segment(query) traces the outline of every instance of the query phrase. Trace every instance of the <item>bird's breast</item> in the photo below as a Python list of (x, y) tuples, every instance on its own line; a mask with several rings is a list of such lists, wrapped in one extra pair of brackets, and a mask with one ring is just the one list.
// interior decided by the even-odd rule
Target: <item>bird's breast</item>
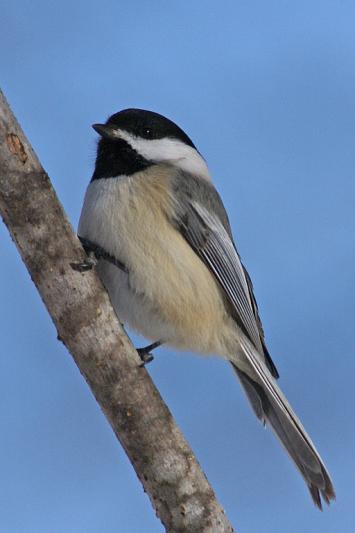
[[(174, 345), (200, 351), (215, 351), (207, 347), (209, 335), (213, 333), (225, 314), (223, 299), (213, 276), (175, 227), (171, 223), (174, 213), (174, 200), (170, 191), (169, 175), (165, 171), (152, 168), (148, 171), (128, 177), (102, 179), (91, 182), (88, 188), (79, 225), (79, 235), (99, 245), (126, 265), (128, 269), (128, 285), (131, 298), (138, 300), (169, 326), (169, 331), (174, 331), (175, 338), (170, 341)], [(146, 324), (140, 328), (132, 317), (133, 326), (149, 338), (155, 334), (147, 335)]]

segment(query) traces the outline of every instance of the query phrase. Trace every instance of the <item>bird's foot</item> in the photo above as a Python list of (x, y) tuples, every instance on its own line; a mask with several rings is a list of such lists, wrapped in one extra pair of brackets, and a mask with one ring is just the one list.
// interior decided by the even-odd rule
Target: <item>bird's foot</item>
[(72, 269), (78, 272), (86, 272), (92, 269), (97, 263), (97, 259), (94, 252), (89, 252), (87, 257), (84, 261), (80, 262), (73, 262), (69, 264), (72, 268)]
[(157, 341), (147, 346), (141, 348), (137, 348), (137, 351), (142, 361), (141, 365), (139, 366), (143, 367), (154, 359), (154, 356), (149, 352), (152, 350), (156, 348), (162, 344), (161, 341)]

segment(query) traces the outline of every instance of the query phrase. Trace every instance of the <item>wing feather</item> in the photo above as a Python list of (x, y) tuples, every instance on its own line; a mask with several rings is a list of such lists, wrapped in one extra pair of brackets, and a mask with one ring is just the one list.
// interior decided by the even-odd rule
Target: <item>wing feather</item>
[[(311, 440), (274, 379), (278, 374), (265, 345), (264, 334), (250, 278), (241, 261), (234, 244), (229, 225), (221, 200), (216, 192), (199, 183), (196, 187), (194, 195), (187, 187), (180, 195), (176, 221), (182, 234), (193, 249), (214, 275), (229, 302), (233, 316), (242, 331), (239, 341), (248, 365), (247, 373), (231, 360), (231, 363), (237, 374), (257, 417), (264, 423), (269, 424), (295, 463), (305, 480), (316, 505), (321, 509), (321, 494), (327, 503), (336, 497), (330, 477), (322, 461)], [(195, 193), (198, 186), (203, 188), (199, 196)], [(201, 195), (205, 202), (198, 201)]]
[(183, 234), (195, 251), (211, 270), (217, 279), (234, 309), (237, 320), (242, 329), (258, 351), (263, 354), (262, 343), (251, 300), (248, 285), (241, 262), (230, 237), (218, 217), (213, 215), (196, 202), (189, 202), (183, 226)]

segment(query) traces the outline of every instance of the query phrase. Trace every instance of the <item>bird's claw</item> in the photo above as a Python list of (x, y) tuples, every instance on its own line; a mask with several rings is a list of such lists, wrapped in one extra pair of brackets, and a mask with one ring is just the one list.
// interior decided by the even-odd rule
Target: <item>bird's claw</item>
[(93, 252), (89, 252), (87, 257), (84, 261), (78, 262), (74, 262), (70, 263), (71, 268), (76, 271), (79, 272), (86, 272), (92, 269), (97, 263), (97, 259), (94, 253)]
[(150, 352), (145, 351), (145, 348), (138, 348), (137, 350), (138, 354), (142, 361), (140, 365), (138, 366), (143, 367), (145, 367), (144, 366), (152, 361), (153, 361), (154, 357)]
[(152, 350), (160, 346), (162, 343), (160, 340), (142, 348), (137, 348), (137, 351), (142, 361), (141, 365), (139, 366), (143, 367), (148, 363), (150, 363), (154, 358), (154, 356), (149, 352)]

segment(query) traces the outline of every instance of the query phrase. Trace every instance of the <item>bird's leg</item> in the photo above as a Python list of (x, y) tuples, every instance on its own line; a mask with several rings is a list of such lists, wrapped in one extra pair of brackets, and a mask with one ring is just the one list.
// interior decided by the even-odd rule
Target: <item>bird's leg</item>
[(142, 361), (141, 365), (139, 366), (144, 366), (148, 363), (152, 361), (154, 357), (150, 352), (161, 345), (163, 341), (157, 341), (145, 347), (144, 347), (136, 349)]
[(92, 269), (97, 263), (99, 259), (103, 259), (115, 265), (116, 267), (125, 272), (128, 273), (128, 269), (123, 263), (113, 256), (107, 252), (101, 247), (97, 245), (86, 239), (79, 237), (79, 238), (88, 257), (82, 262), (71, 263), (71, 267), (75, 270), (80, 272), (84, 272)]
[(97, 256), (93, 250), (89, 250), (91, 251), (87, 251), (87, 257), (84, 261), (78, 262), (73, 263), (75, 262), (70, 263), (71, 267), (76, 271), (81, 272), (85, 272), (91, 270), (97, 264), (98, 260)]

